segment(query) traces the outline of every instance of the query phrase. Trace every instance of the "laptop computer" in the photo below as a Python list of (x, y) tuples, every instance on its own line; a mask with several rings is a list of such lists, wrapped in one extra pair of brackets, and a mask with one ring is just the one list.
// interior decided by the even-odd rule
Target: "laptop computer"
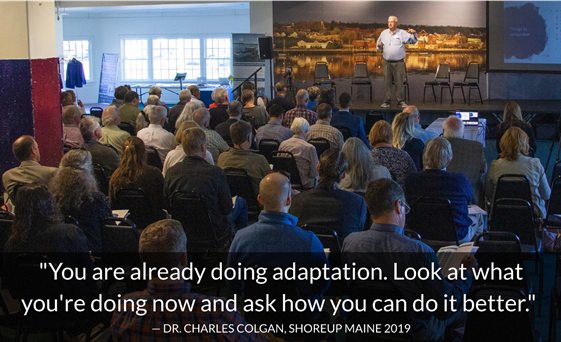
[(457, 110), (456, 112), (456, 116), (462, 120), (466, 126), (478, 126), (479, 122), (478, 119), (478, 112), (476, 111), (471, 112), (469, 111), (463, 111)]
[(230, 84), (230, 80), (227, 78), (219, 78), (219, 83), (221, 86), (225, 86)]
[(206, 77), (198, 77), (197, 80), (197, 85), (200, 86), (205, 86), (206, 84)]

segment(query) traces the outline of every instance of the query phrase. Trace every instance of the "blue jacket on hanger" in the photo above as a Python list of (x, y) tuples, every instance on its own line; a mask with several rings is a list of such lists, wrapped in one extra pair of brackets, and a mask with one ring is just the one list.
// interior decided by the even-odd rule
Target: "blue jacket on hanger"
[(66, 88), (74, 89), (76, 87), (82, 87), (86, 82), (82, 63), (74, 58), (67, 64), (66, 81)]

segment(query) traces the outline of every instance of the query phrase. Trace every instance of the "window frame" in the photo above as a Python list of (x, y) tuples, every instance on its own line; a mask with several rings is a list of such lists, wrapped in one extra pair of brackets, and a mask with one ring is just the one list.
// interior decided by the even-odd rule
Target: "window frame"
[(63, 38), (63, 52), (62, 54), (64, 58), (64, 68), (62, 65), (60, 71), (62, 80), (64, 86), (66, 81), (66, 73), (65, 71), (66, 65), (69, 61), (64, 54), (64, 42), (77, 41), (88, 41), (88, 71), (90, 78), (85, 80), (87, 81), (86, 86), (91, 83), (95, 83), (93, 76), (93, 59), (92, 55), (93, 49), (93, 42), (94, 38), (90, 36), (68, 36)]

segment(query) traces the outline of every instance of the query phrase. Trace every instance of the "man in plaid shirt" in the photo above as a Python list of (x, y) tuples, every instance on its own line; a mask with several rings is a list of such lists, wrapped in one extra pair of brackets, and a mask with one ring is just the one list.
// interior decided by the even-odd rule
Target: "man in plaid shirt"
[(207, 150), (211, 153), (214, 161), (216, 162), (218, 159), (220, 154), (227, 151), (229, 147), (225, 140), (221, 137), (219, 133), (209, 128), (211, 116), (209, 110), (205, 108), (201, 108), (194, 111), (193, 115), (193, 119), (201, 128), (205, 132), (206, 138), (206, 146)]
[(304, 118), (310, 125), (314, 125), (318, 119), (317, 115), (314, 111), (307, 109), (307, 104), (309, 100), (309, 96), (306, 89), (302, 89), (297, 92), (296, 100), (297, 104), (295, 108), (290, 110), (285, 113), (283, 121), (283, 126), (290, 128), (295, 118), (300, 117)]
[[(127, 301), (125, 307), (114, 312), (111, 325), (113, 341), (269, 341), (264, 336), (257, 333), (247, 333), (245, 329), (247, 324), (238, 311), (210, 312), (203, 311), (203, 300), (207, 299), (212, 302), (222, 300), (213, 297), (190, 293), (191, 284), (180, 280), (152, 278), (149, 282), (146, 290), (125, 295), (120, 301)], [(165, 268), (170, 271), (175, 267), (181, 268), (186, 265), (186, 236), (180, 222), (173, 220), (162, 220), (148, 226), (143, 231), (140, 237), (139, 246), (140, 257), (147, 267)], [(194, 306), (184, 310), (179, 309), (170, 312), (166, 310), (161, 312), (153, 307), (153, 299), (162, 299), (165, 304), (169, 299)], [(177, 328), (175, 332), (169, 330), (170, 325)], [(215, 332), (208, 332), (211, 328)], [(253, 331), (248, 327), (247, 331)]]
[(317, 106), (317, 114), (319, 118), (315, 125), (312, 125), (309, 131), (306, 136), (306, 141), (316, 138), (323, 138), (327, 139), (331, 148), (335, 148), (341, 150), (343, 146), (344, 142), (343, 136), (341, 132), (336, 128), (331, 126), (330, 123), (332, 116), (332, 108), (328, 103), (323, 103)]

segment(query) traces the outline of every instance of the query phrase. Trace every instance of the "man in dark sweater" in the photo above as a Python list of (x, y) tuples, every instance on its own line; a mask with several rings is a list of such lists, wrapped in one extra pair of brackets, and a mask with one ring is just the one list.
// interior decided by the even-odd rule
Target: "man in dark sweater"
[(266, 106), (267, 111), (268, 113), (270, 109), (274, 104), (278, 104), (282, 106), (285, 111), (285, 112), (295, 108), (295, 104), (291, 102), (286, 99), (287, 89), (287, 85), (283, 82), (278, 82), (275, 87), (276, 95), (276, 97), (268, 102)]
[(229, 116), (229, 119), (219, 124), (215, 128), (216, 132), (227, 142), (230, 147), (234, 147), (230, 134), (230, 126), (239, 121), (241, 117), (242, 113), (243, 105), (239, 101), (235, 100), (228, 104), (227, 112)]
[(177, 120), (181, 114), (186, 104), (190, 101), (192, 96), (189, 90), (185, 89), (179, 93), (179, 100), (180, 102), (175, 105), (169, 110), (168, 117), (168, 129), (171, 133), (175, 133), (175, 124)]

